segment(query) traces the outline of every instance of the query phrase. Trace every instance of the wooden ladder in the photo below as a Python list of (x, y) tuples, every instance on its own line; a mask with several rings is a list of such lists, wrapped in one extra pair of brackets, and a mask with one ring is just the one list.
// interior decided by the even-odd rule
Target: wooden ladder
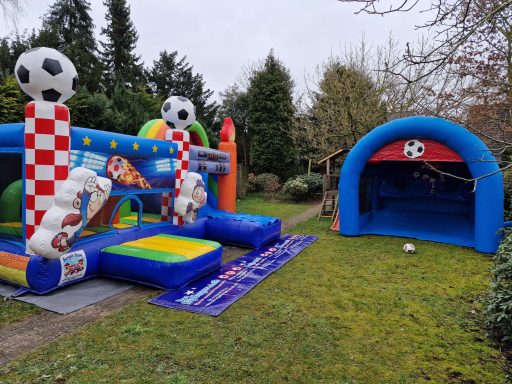
[(332, 221), (335, 216), (337, 212), (338, 200), (337, 192), (331, 192), (329, 191), (324, 194), (324, 196), (321, 209), (318, 216), (318, 220), (323, 217), (326, 218), (330, 218)]

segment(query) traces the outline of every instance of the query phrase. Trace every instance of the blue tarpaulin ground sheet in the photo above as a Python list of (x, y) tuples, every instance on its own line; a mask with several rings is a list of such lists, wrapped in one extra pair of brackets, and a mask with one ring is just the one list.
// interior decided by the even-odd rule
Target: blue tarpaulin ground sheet
[(213, 316), (218, 316), (226, 309), (268, 276), (277, 270), (307, 247), (317, 240), (318, 236), (302, 235), (285, 235), (279, 240), (223, 265), (220, 269), (205, 276), (178, 290), (170, 291), (150, 300), (149, 302), (160, 306)]

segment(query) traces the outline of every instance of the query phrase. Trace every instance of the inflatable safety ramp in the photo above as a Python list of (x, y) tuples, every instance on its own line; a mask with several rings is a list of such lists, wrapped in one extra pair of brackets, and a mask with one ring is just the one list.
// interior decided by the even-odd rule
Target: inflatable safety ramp
[(206, 238), (222, 243), (258, 249), (269, 242), (280, 239), (281, 229), (281, 220), (278, 218), (240, 213), (233, 213), (216, 209), (206, 206), (201, 209), (200, 216), (207, 217), (206, 228)]
[(138, 282), (167, 290), (178, 288), (220, 267), (222, 256), (222, 248), (220, 244), (213, 241), (163, 234), (139, 239), (108, 247), (101, 250), (100, 265), (101, 274), (107, 276)]

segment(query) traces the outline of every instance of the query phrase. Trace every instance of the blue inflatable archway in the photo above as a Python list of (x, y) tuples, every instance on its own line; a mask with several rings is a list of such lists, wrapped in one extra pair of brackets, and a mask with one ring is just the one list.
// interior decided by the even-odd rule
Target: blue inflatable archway
[[(466, 129), (456, 124), (442, 119), (430, 117), (410, 117), (392, 121), (375, 128), (358, 142), (348, 155), (341, 171), (339, 185), (339, 214), (340, 234), (346, 236), (357, 236), (363, 234), (373, 234), (409, 237), (473, 247), (480, 252), (492, 253), (497, 250), (500, 238), (500, 229), (504, 224), (504, 198), (502, 174), (494, 157), (482, 141)], [(452, 211), (451, 207), (456, 205), (449, 199), (441, 199), (434, 196), (424, 196), (421, 201), (416, 197), (407, 196), (407, 187), (402, 190), (402, 205), (389, 208), (389, 204), (379, 202), (379, 195), (382, 191), (383, 180), (378, 177), (379, 168), (372, 169), (373, 177), (380, 184), (373, 188), (373, 201), (365, 212), (360, 212), (360, 179), (367, 170), (368, 162), (374, 153), (385, 146), (401, 139), (430, 139), (442, 144), (456, 152), (464, 162), (471, 177), (476, 178), (491, 174), (490, 176), (478, 180), (475, 191), (471, 182), (466, 193), (467, 198), (464, 203), (469, 208), (466, 213)], [(401, 163), (394, 163), (393, 173), (400, 173)], [(409, 164), (402, 163), (405, 168)]]

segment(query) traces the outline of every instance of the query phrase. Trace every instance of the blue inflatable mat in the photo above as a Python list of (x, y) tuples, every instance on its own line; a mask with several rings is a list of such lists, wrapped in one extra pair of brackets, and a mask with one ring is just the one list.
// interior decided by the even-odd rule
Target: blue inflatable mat
[(235, 213), (214, 209), (208, 206), (204, 206), (200, 211), (200, 215), (207, 218), (206, 225), (206, 238), (220, 243), (252, 248), (256, 249), (272, 241), (279, 240), (281, 233), (281, 221), (279, 218), (254, 215), (243, 213)]
[(203, 217), (220, 219), (240, 221), (250, 222), (255, 223), (261, 225), (270, 225), (280, 220), (279, 218), (264, 216), (254, 215), (246, 213), (233, 213), (225, 211), (212, 208), (209, 206), (204, 206), (200, 211), (200, 216)]

